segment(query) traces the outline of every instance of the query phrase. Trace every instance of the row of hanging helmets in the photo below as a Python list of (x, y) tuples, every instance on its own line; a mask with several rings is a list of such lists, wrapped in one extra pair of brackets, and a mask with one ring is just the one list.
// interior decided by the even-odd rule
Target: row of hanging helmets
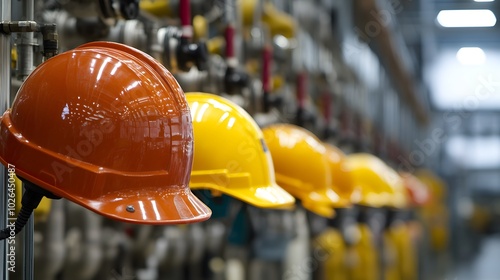
[[(335, 207), (347, 207), (352, 203), (400, 208), (405, 207), (407, 198), (402, 179), (397, 173), (374, 156), (367, 154), (344, 155), (338, 148), (322, 142), (309, 131), (291, 124), (273, 124), (261, 130), (248, 113), (229, 100), (207, 93), (184, 93), (169, 71), (145, 53), (118, 43), (96, 42), (89, 43), (50, 59), (38, 67), (23, 84), (11, 108), (2, 116), (1, 139), (1, 160), (4, 165), (14, 165), (18, 176), (29, 186), (27, 196), (37, 197), (27, 207), (34, 209), (42, 197), (57, 198), (64, 197), (104, 216), (130, 222), (149, 224), (171, 224), (204, 221), (210, 217), (210, 210), (191, 193), (189, 187), (196, 189), (208, 188), (237, 198), (254, 206), (266, 208), (281, 208), (293, 205), (296, 197), (308, 209), (322, 216), (333, 217)], [(16, 231), (21, 230), (23, 224), (17, 224)]]

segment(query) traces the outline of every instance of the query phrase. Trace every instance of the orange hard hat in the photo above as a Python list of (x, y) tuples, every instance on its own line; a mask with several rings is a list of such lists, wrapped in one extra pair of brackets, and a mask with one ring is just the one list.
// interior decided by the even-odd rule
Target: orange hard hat
[(403, 179), (405, 186), (407, 190), (410, 201), (413, 206), (421, 206), (427, 204), (430, 200), (430, 192), (427, 186), (419, 179), (410, 173), (406, 172), (400, 172), (400, 175)]
[(431, 170), (427, 169), (418, 169), (414, 174), (417, 178), (427, 186), (429, 190), (432, 202), (433, 203), (437, 203), (442, 202), (446, 199), (447, 193), (447, 186), (445, 182), (437, 175)]
[(146, 224), (165, 224), (188, 223), (206, 220), (212, 215), (210, 209), (194, 196), (188, 186), (193, 157), (193, 130), (189, 108), (181, 88), (170, 72), (147, 54), (122, 44), (107, 42), (92, 42), (53, 57), (37, 67), (22, 85), (11, 108), (3, 114), (0, 125), (0, 160), (5, 165), (15, 166), (15, 172), (22, 178), (56, 195), (70, 200), (104, 216), (122, 221)]

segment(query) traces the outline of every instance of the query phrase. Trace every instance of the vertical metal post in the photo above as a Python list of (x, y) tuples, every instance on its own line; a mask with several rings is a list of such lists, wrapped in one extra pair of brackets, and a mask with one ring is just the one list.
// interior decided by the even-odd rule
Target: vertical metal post
[[(10, 54), (10, 36), (5, 34), (0, 34), (0, 111), (3, 112), (9, 107), (10, 100), (10, 65), (11, 61)], [(0, 212), (0, 228), (5, 228), (7, 225), (7, 171), (5, 167), (0, 167), (0, 199), (1, 203)], [(7, 241), (0, 241), (0, 279), (10, 279), (7, 270)], [(2, 0), (0, 7), (0, 20), (10, 20), (11, 14), (11, 0)]]
[[(34, 216), (32, 214), (24, 228), (23, 239), (23, 280), (34, 280), (34, 254), (33, 250), (34, 246)], [(33, 32), (24, 32), (19, 34), (20, 38), (20, 42), (18, 43), (19, 55), (18, 62), (19, 68), (19, 77), (24, 81), (33, 70), (34, 69), (33, 62), (33, 56), (34, 34)], [(34, 20), (34, 0), (24, 0), (22, 3), (23, 20)]]
[[(32, 214), (24, 228), (23, 233), (23, 280), (34, 280), (34, 249), (33, 251), (34, 245), (34, 214)], [(23, 186), (24, 189), (24, 183)]]
[[(9, 107), (10, 99), (11, 48), (10, 35), (0, 34), (0, 110), (2, 113)], [(6, 184), (7, 180), (6, 172), (6, 168), (2, 167), (0, 169), (0, 199), (1, 203), (0, 212), (0, 228), (5, 228), (7, 225), (7, 210), (6, 206), (7, 196), (7, 188)], [(0, 279), (8, 279), (7, 264), (6, 253), (7, 255), (6, 245), (7, 245), (6, 241), (0, 241)], [(1, 20), (11, 20), (11, 0), (1, 0), (0, 11)]]

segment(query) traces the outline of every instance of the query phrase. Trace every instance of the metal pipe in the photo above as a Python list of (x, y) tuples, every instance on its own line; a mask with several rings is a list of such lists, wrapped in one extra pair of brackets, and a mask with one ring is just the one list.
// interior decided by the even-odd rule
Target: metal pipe
[(37, 269), (35, 272), (37, 276), (36, 279), (54, 279), (61, 269), (63, 267), (66, 255), (66, 247), (65, 242), (61, 242), (65, 239), (65, 215), (64, 206), (65, 200), (52, 200), (50, 210), (43, 233), (44, 239), (39, 250), (43, 252), (44, 256), (39, 258), (37, 264)]
[[(10, 97), (11, 55), (10, 35), (6, 34), (0, 34), (0, 110), (2, 113), (10, 107)], [(7, 180), (6, 175), (6, 168), (2, 167), (0, 170), (0, 178), (2, 186), (0, 192), (0, 200), (3, 206), (0, 209), (0, 228), (5, 228), (7, 225), (7, 207), (6, 209), (7, 188), (6, 184)], [(6, 258), (7, 253), (6, 248), (6, 241), (2, 241), (0, 244), (0, 279), (8, 279), (7, 265)], [(0, 20), (5, 21), (11, 20), (11, 0), (2, 0), (0, 7)]]
[[(31, 32), (23, 32), (19, 34), (18, 49), (19, 53), (18, 64), (18, 76), (22, 81), (32, 72), (34, 68), (33, 63), (33, 56), (34, 34)], [(23, 20), (28, 21), (34, 20), (34, 0), (24, 0), (22, 3), (22, 14)]]
[(225, 37), (226, 43), (225, 54), (228, 66), (229, 67), (237, 67), (238, 62), (235, 53), (235, 44), (234, 39), (236, 31), (234, 26), (232, 25), (234, 24), (228, 24), (225, 31)]
[(236, 21), (236, 9), (234, 8), (235, 2), (232, 0), (225, 0), (225, 4), (224, 8), (225, 12), (225, 19), (226, 23), (225, 36), (226, 43), (225, 56), (228, 67), (236, 68), (239, 63), (236, 48), (237, 48), (236, 43), (237, 30)]
[[(19, 34), (20, 41), (18, 43), (19, 56), (18, 61), (18, 65), (19, 69), (18, 76), (24, 81), (34, 69), (33, 62), (33, 56), (34, 32), (24, 32)], [(34, 279), (34, 250), (33, 252), (34, 244), (34, 217), (32, 214), (25, 227), (23, 237), (23, 248), (24, 252), (23, 257), (23, 280), (30, 280)], [(30, 20), (34, 20), (34, 0), (24, 0), (22, 3), (23, 20), (29, 21)]]
[(81, 257), (78, 264), (79, 268), (75, 269), (74, 279), (78, 279), (82, 280), (93, 279), (93, 278), (99, 269), (103, 256), (103, 252), (100, 240), (102, 236), (102, 217), (89, 210), (82, 208), (83, 223), (81, 229), (83, 236), (84, 249), (83, 249)]
[(23, 239), (23, 280), (33, 280), (34, 278), (34, 236), (33, 238), (34, 232), (34, 216), (32, 214), (24, 228)]
[(262, 56), (263, 54), (262, 69), (262, 80), (263, 94), (264, 102), (263, 106), (264, 112), (269, 112), (270, 108), (270, 95), (272, 88), (271, 81), (272, 53), (272, 49), (271, 45), (265, 45), (263, 51)]
[(181, 24), (182, 32), (182, 37), (185, 38), (191, 39), (193, 35), (193, 28), (191, 22), (191, 9), (190, 0), (180, 0), (179, 7), (179, 12)]

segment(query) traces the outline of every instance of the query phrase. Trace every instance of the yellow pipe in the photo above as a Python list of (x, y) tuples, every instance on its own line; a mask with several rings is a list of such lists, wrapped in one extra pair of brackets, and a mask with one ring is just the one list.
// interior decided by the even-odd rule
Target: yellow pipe
[(17, 65), (17, 58), (18, 60), (17, 50), (16, 48), (12, 48), (11, 51), (11, 67), (12, 69), (16, 69)]
[(149, 13), (153, 15), (161, 17), (162, 16), (168, 16), (170, 17), (174, 15), (174, 13), (171, 8), (168, 0), (141, 0), (140, 3), (140, 9)]
[(209, 54), (217, 54), (221, 55), (224, 47), (225, 47), (225, 40), (223, 37), (219, 36), (209, 39), (206, 43)]
[(336, 229), (332, 228), (328, 228), (314, 240), (314, 257), (316, 257), (322, 261), (321, 265), (323, 273), (321, 279), (328, 280), (348, 280), (348, 276), (346, 264), (346, 249), (344, 241), (340, 232)]
[[(295, 22), (291, 16), (275, 8), (273, 4), (266, 2), (263, 7), (263, 11), (261, 19), (269, 28), (272, 36), (281, 35), (287, 38), (293, 38), (295, 35)], [(254, 15), (257, 9), (257, 5), (259, 0), (240, 0), (241, 13), (243, 17), (243, 22), (245, 26), (252, 26), (254, 19)]]
[(379, 279), (379, 261), (376, 247), (375, 247), (373, 234), (368, 226), (364, 224), (358, 224), (358, 227), (360, 234), (360, 241), (348, 250), (349, 259), (347, 262), (347, 269), (351, 280), (375, 280)]
[(208, 24), (204, 16), (196, 15), (193, 19), (192, 26), (193, 24), (194, 39), (197, 41), (202, 39), (206, 39), (208, 36)]

